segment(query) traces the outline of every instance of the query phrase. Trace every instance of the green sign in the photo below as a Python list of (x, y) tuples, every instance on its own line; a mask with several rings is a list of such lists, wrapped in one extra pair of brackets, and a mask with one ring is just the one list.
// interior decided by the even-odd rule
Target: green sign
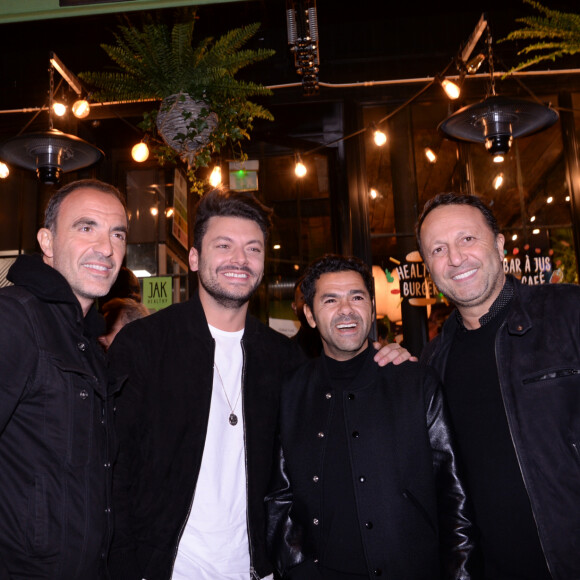
[(155, 277), (143, 278), (143, 284), (142, 301), (145, 306), (151, 310), (160, 310), (172, 304), (172, 278), (169, 276), (165, 277)]

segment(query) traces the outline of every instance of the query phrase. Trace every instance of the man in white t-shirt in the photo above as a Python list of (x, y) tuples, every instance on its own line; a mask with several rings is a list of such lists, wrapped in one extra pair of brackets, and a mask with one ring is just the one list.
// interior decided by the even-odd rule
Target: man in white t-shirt
[[(271, 472), (282, 378), (304, 359), (299, 346), (261, 323), (248, 313), (248, 302), (262, 280), (271, 211), (248, 194), (214, 190), (200, 199), (194, 221), (194, 244), (189, 257), (190, 268), (198, 272), (199, 290), (188, 302), (177, 304), (127, 326), (119, 333), (110, 351), (112, 380), (126, 383), (117, 402), (117, 424), (120, 453), (115, 469), (114, 503), (116, 527), (110, 559), (110, 573), (114, 580), (252, 580), (272, 577), (273, 568), (265, 551), (265, 499)], [(381, 364), (406, 360), (408, 353), (391, 344), (376, 355)]]

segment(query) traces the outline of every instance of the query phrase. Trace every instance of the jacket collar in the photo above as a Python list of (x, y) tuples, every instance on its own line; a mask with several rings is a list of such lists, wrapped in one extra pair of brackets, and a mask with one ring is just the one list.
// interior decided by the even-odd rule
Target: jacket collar
[(24, 288), (43, 302), (70, 305), (74, 313), (74, 320), (78, 323), (83, 324), (90, 334), (96, 337), (105, 332), (104, 321), (93, 305), (84, 318), (81, 307), (69, 284), (62, 274), (44, 262), (40, 253), (32, 255), (20, 255), (8, 271), (7, 279), (14, 284)]

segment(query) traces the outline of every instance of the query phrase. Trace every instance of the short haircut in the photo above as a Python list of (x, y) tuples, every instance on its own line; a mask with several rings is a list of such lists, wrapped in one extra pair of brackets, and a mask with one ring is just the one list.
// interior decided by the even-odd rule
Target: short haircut
[(417, 246), (422, 256), (420, 232), (423, 223), (428, 214), (439, 206), (462, 205), (467, 205), (476, 208), (481, 212), (494, 236), (497, 236), (500, 232), (497, 221), (491, 210), (479, 197), (473, 195), (459, 194), (451, 192), (447, 193), (441, 193), (427, 201), (424, 206), (423, 210), (417, 221), (415, 229), (416, 234)]
[(253, 194), (231, 191), (224, 188), (217, 188), (209, 192), (202, 197), (196, 206), (193, 227), (194, 247), (200, 254), (203, 239), (207, 231), (209, 219), (213, 217), (236, 217), (251, 220), (258, 224), (264, 235), (264, 240), (267, 241), (272, 224), (271, 218), (273, 211), (261, 203)]
[(353, 271), (360, 274), (371, 298), (374, 299), (374, 283), (371, 270), (365, 262), (354, 256), (345, 256), (333, 254), (325, 254), (323, 257), (313, 262), (305, 271), (301, 286), (305, 302), (312, 310), (316, 287), (316, 283), (323, 274), (330, 273), (335, 273), (347, 271)]
[(143, 303), (138, 302), (131, 298), (113, 298), (105, 303), (102, 307), (102, 311), (106, 321), (107, 333), (110, 331), (117, 320), (122, 319), (123, 325), (146, 316), (150, 313), (147, 307)]
[(44, 227), (55, 233), (56, 231), (56, 224), (60, 207), (65, 198), (74, 192), (80, 189), (85, 188), (93, 189), (116, 197), (122, 205), (126, 214), (126, 202), (122, 193), (114, 186), (96, 179), (84, 179), (71, 182), (65, 185), (56, 191), (49, 200), (45, 210)]

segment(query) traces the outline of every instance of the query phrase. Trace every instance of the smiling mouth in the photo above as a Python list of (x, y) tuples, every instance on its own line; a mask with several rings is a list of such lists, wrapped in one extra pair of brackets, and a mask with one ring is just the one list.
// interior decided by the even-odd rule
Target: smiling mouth
[(93, 270), (95, 270), (101, 272), (109, 272), (110, 268), (109, 267), (95, 264), (84, 264), (83, 266), (88, 269)]
[(228, 272), (222, 274), (226, 277), (238, 279), (246, 279), (250, 276), (246, 273)]
[(476, 273), (476, 269), (475, 268), (470, 270), (452, 277), (453, 280), (461, 280), (466, 278), (473, 274), (475, 271)]
[(340, 330), (347, 329), (356, 328), (357, 324), (353, 322), (354, 323), (347, 323), (339, 324), (335, 327)]

